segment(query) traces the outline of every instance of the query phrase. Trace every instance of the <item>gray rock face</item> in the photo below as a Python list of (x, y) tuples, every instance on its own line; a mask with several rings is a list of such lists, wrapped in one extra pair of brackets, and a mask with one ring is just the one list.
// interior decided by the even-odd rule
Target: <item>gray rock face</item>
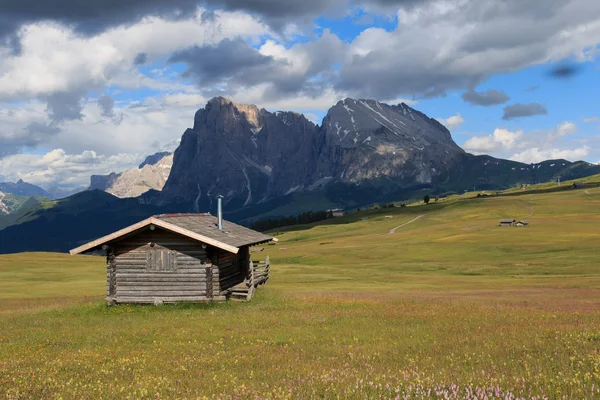
[(233, 202), (240, 207), (255, 204), (282, 193), (295, 186), (304, 185), (316, 166), (310, 162), (314, 157), (313, 147), (318, 133), (317, 126), (300, 114), (287, 112), (270, 113), (253, 105), (235, 104), (231, 100), (220, 97), (212, 100), (196, 113), (193, 128), (185, 131), (180, 145), (175, 152), (173, 168), (159, 200), (164, 203), (176, 201), (187, 202), (192, 201), (194, 210), (200, 211), (205, 204), (210, 204), (217, 194), (225, 195), (227, 202)]
[(437, 121), (403, 103), (393, 106), (370, 100), (344, 99), (330, 109), (323, 122), (321, 133), (324, 146), (319, 162), (321, 176), (332, 176), (334, 179), (349, 183), (353, 183), (385, 177), (399, 180), (406, 183), (428, 183), (460, 161), (465, 153), (452, 139), (449, 131)]
[(112, 173), (108, 175), (92, 175), (91, 178), (90, 190), (96, 189), (105, 191), (121, 198), (136, 197), (152, 189), (159, 191), (163, 189), (165, 183), (170, 173), (173, 161), (173, 155), (168, 152), (154, 154), (146, 158), (139, 168), (118, 173)]
[(298, 113), (280, 111), (272, 113), (252, 105), (237, 104), (220, 96), (209, 101), (206, 107), (197, 111), (193, 127), (185, 132), (180, 145), (175, 154), (172, 171), (158, 202), (163, 204), (173, 202), (192, 202), (192, 208), (200, 212), (218, 194), (223, 194), (232, 205), (245, 206), (297, 191), (315, 190), (334, 182), (357, 184), (363, 181), (386, 177), (406, 185), (430, 182), (461, 160), (465, 153), (452, 139), (449, 131), (438, 122), (404, 104), (392, 106), (371, 100), (344, 99), (330, 109), (320, 128)]
[(138, 169), (142, 169), (144, 166), (149, 165), (155, 165), (159, 162), (165, 157), (171, 155), (171, 153), (169, 152), (159, 152), (152, 155), (146, 157), (146, 159), (139, 165)]
[(121, 173), (112, 172), (108, 175), (91, 175), (90, 180), (90, 185), (89, 190), (101, 190), (105, 191), (109, 189), (116, 181), (120, 177)]

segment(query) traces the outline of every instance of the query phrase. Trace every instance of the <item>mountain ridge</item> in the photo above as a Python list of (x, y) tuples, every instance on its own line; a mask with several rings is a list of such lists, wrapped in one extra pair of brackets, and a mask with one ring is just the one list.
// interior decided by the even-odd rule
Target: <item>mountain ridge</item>
[(215, 97), (195, 113), (193, 126), (184, 132), (180, 145), (175, 152), (172, 171), (162, 192), (149, 200), (160, 204), (179, 203), (190, 211), (198, 211), (210, 207), (216, 194), (223, 194), (229, 207), (236, 209), (257, 205), (293, 193), (321, 190), (334, 184), (348, 192), (348, 199), (359, 185), (374, 186), (374, 198), (398, 197), (402, 190), (421, 185), (429, 185), (433, 190), (450, 191), (465, 190), (474, 186), (500, 189), (516, 184), (550, 180), (562, 171), (534, 171), (525, 163), (469, 154), (454, 142), (448, 129), (438, 121), (404, 103), (391, 105), (368, 99), (342, 99), (330, 108), (319, 126), (298, 113), (285, 111), (270, 112), (255, 105), (239, 104), (225, 97)]
[[(175, 212), (216, 212), (216, 195), (224, 195), (225, 218), (247, 225), (262, 218), (284, 217), (302, 212), (339, 208), (351, 209), (371, 204), (422, 198), (424, 194), (439, 195), (474, 190), (498, 190), (525, 184), (555, 180), (557, 176), (567, 180), (600, 173), (600, 167), (584, 162), (553, 160), (530, 164), (467, 153), (454, 142), (449, 131), (437, 121), (405, 104), (389, 105), (371, 100), (342, 99), (329, 110), (321, 125), (315, 124), (299, 113), (282, 111), (271, 112), (253, 105), (239, 105), (226, 98), (214, 98), (195, 113), (193, 126), (184, 132), (180, 145), (174, 153), (172, 167), (162, 191), (151, 189), (135, 198), (120, 198), (99, 190), (89, 190), (58, 201), (32, 201), (12, 216), (0, 217), (0, 253), (30, 250), (63, 251), (156, 213)], [(142, 169), (151, 167), (142, 163)]]

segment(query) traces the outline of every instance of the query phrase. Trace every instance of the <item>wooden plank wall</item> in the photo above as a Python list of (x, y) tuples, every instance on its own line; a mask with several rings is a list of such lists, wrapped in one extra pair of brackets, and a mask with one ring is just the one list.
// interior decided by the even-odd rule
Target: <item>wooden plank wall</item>
[(217, 271), (213, 271), (213, 276), (217, 272), (219, 289), (221, 294), (225, 294), (230, 288), (244, 281), (245, 277), (245, 271), (242, 267), (241, 261), (244, 257), (239, 254), (233, 254), (219, 249), (216, 264), (218, 267), (218, 273)]
[(195, 301), (207, 300), (207, 279), (206, 262), (211, 263), (207, 256), (207, 252), (199, 243), (181, 236), (159, 229), (152, 231), (148, 230), (129, 237), (113, 245), (114, 251), (114, 299), (119, 303), (133, 302), (140, 303)]

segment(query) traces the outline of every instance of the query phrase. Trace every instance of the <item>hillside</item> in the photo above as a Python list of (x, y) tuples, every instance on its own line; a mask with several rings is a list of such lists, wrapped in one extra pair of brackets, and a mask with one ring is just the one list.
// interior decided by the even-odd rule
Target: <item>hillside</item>
[[(270, 255), (273, 276), (250, 303), (204, 304), (154, 307), (126, 305), (108, 308), (103, 303), (106, 279), (104, 257), (33, 253), (0, 256), (0, 344), (0, 396), (17, 392), (23, 397), (93, 398), (99, 391), (111, 398), (127, 396), (137, 398), (151, 392), (153, 398), (334, 398), (339, 394), (349, 398), (428, 398), (424, 393), (435, 393), (438, 398), (470, 398), (463, 393), (478, 393), (477, 398), (599, 398), (600, 379), (597, 374), (600, 319), (600, 272), (597, 262), (600, 187), (517, 194), (475, 198), (473, 193), (451, 196), (433, 204), (359, 212), (319, 224), (299, 226), (276, 233), (280, 242), (252, 255), (255, 260)], [(526, 218), (531, 224), (526, 228), (499, 228), (498, 218)], [(589, 180), (600, 183), (600, 175)]]
[(92, 238), (98, 237), (139, 221), (153, 214), (159, 213), (156, 207), (149, 205), (143, 205), (134, 199), (121, 199), (99, 190), (87, 190), (64, 199), (49, 201), (37, 201), (31, 200), (27, 207), (22, 207), (18, 212), (0, 219), (0, 229), (5, 226), (0, 232), (0, 253), (12, 253), (31, 250), (65, 251), (87, 241)]

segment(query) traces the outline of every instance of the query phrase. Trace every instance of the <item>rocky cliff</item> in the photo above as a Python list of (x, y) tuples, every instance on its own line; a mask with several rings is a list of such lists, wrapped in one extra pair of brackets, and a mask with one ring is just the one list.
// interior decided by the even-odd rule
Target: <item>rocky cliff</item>
[(152, 189), (160, 191), (163, 187), (169, 176), (173, 162), (173, 154), (165, 152), (155, 154), (147, 157), (145, 161), (136, 169), (126, 171), (119, 173), (112, 173), (108, 175), (92, 175), (89, 190), (99, 189), (121, 198), (137, 197)]
[(434, 120), (404, 104), (392, 106), (371, 100), (344, 99), (330, 109), (320, 128), (299, 113), (279, 111), (272, 113), (252, 105), (237, 104), (228, 99), (220, 97), (212, 100), (196, 113), (193, 127), (186, 131), (176, 152), (172, 172), (160, 198), (163, 203), (175, 201), (191, 202), (198, 211), (220, 193), (236, 206), (245, 206), (299, 191), (311, 191), (319, 189), (333, 182), (355, 184), (384, 177), (392, 179), (399, 184), (429, 183), (461, 160), (465, 152), (454, 143), (447, 129)]
[(162, 192), (145, 198), (145, 202), (160, 205), (178, 204), (190, 211), (212, 210), (215, 195), (224, 194), (229, 209), (240, 209), (263, 204), (296, 193), (327, 192), (327, 204), (350, 205), (392, 199), (401, 199), (408, 193), (426, 188), (432, 192), (459, 191), (473, 188), (486, 189), (504, 188), (517, 183), (532, 183), (550, 180), (557, 174), (574, 178), (595, 172), (599, 168), (586, 163), (572, 163), (563, 160), (557, 163), (531, 165), (465, 153), (453, 140), (449, 131), (437, 121), (405, 104), (390, 105), (371, 100), (347, 99), (340, 101), (329, 110), (320, 127), (298, 113), (278, 111), (273, 113), (252, 105), (239, 104), (218, 96), (196, 112), (193, 127), (186, 130), (175, 153), (171, 173)]
[(322, 151), (318, 160), (319, 164), (318, 178), (323, 179), (327, 177), (337, 181), (357, 184), (364, 181), (385, 178), (407, 185), (418, 183), (430, 183), (462, 160), (464, 152), (452, 139), (449, 131), (438, 122), (403, 103), (392, 106), (372, 100), (344, 99), (330, 109), (323, 122), (320, 137)]
[(197, 111), (193, 127), (185, 132), (174, 156), (173, 168), (160, 198), (163, 203), (192, 201), (192, 207), (199, 211), (210, 205), (216, 194), (223, 194), (228, 202), (240, 207), (258, 203), (276, 195), (284, 193), (294, 186), (303, 185), (313, 177), (316, 166), (312, 161), (316, 153), (314, 147), (319, 130), (317, 126), (300, 114), (288, 112), (271, 113), (252, 105), (236, 104), (227, 99), (219, 97), (211, 100), (204, 108)]

